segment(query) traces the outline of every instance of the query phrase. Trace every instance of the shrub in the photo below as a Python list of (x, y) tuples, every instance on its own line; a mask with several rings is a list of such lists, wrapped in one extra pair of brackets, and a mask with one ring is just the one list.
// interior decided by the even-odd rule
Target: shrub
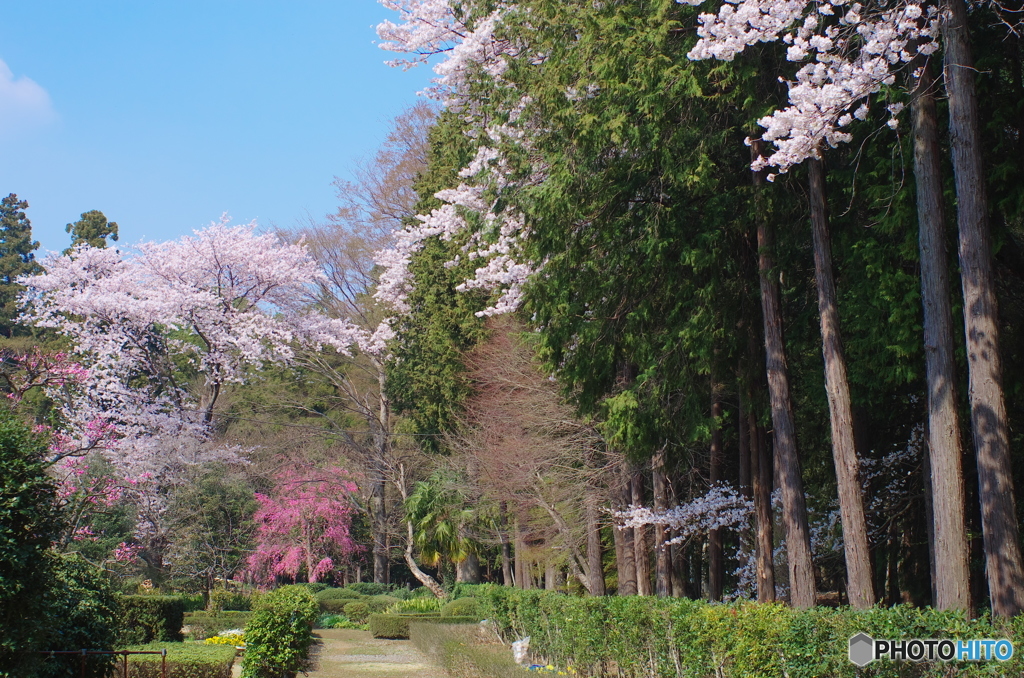
[(183, 600), (183, 608), (185, 613), (201, 611), (206, 608), (206, 602), (202, 593), (189, 594), (185, 593), (175, 593)]
[(531, 636), (531, 652), (561, 666), (574, 666), (582, 672), (596, 673), (613, 664), (621, 676), (673, 675), (688, 678), (737, 678), (742, 676), (808, 678), (820, 676), (847, 678), (869, 674), (875, 678), (998, 675), (1022, 675), (1022, 659), (1016, 655), (1008, 663), (960, 664), (876, 662), (865, 672), (847, 660), (848, 639), (861, 630), (874, 638), (1009, 638), (1019, 645), (1024, 622), (1016, 620), (1006, 628), (996, 629), (987, 619), (967, 620), (963, 614), (902, 606), (861, 611), (848, 608), (817, 608), (797, 611), (780, 604), (735, 603), (726, 605), (687, 600), (660, 599), (646, 596), (584, 598), (544, 591), (526, 591), (487, 585), (475, 591), (487, 617), (495, 622), (505, 639)]
[[(42, 651), (76, 649), (83, 647), (108, 650), (114, 647), (119, 631), (117, 598), (105, 576), (93, 566), (75, 555), (61, 555), (52, 553), (47, 554), (43, 569), (48, 579), (38, 607), (20, 611), (24, 616), (34, 615), (44, 633), (34, 639), (31, 649)], [(32, 653), (12, 657), (13, 661), (0, 665), (0, 676), (33, 676), (37, 678), (55, 678), (69, 675), (73, 663), (75, 676), (79, 675), (77, 658), (72, 661), (65, 657), (42, 658)], [(113, 657), (100, 655), (87, 658), (85, 676), (98, 678), (105, 675)], [(25, 661), (38, 665), (32, 670), (20, 662)]]
[(193, 639), (200, 640), (219, 634), (226, 630), (245, 627), (252, 615), (250, 612), (226, 611), (218, 613), (190, 613), (185, 615), (184, 623), (188, 630), (188, 636)]
[(331, 600), (337, 599), (356, 600), (363, 599), (363, 595), (352, 590), (344, 588), (329, 588), (318, 592), (315, 596), (318, 601)]
[(322, 613), (343, 614), (346, 606), (358, 601), (348, 598), (343, 598), (339, 599), (330, 599), (319, 602), (319, 608)]
[(223, 588), (217, 588), (210, 591), (209, 610), (213, 612), (217, 612), (226, 610), (231, 611), (249, 611), (251, 608), (250, 597), (242, 592), (233, 591)]
[(466, 616), (477, 617), (478, 622), (482, 617), (482, 606), (476, 597), (467, 597), (465, 598), (458, 598), (443, 605), (441, 609), (441, 617)]
[(369, 616), (369, 629), (374, 638), (409, 638), (409, 625), (412, 620), (435, 618), (440, 619), (439, 613), (424, 613), (422, 614), (374, 614)]
[[(443, 668), (447, 674), (454, 676), (485, 676), (489, 678), (523, 678), (531, 674), (524, 668), (516, 664), (508, 647), (498, 643), (483, 643), (478, 629), (471, 625), (452, 625), (440, 623), (415, 623), (411, 624), (410, 638), (415, 646)], [(569, 672), (560, 672), (565, 676)]]
[[(167, 650), (168, 678), (230, 678), (236, 653), (234, 646), (185, 643), (149, 643), (123, 648), (128, 650), (147, 651)], [(162, 657), (158, 655), (129, 655), (129, 678), (160, 678)], [(121, 672), (121, 665), (119, 661), (114, 674), (115, 678), (124, 678)]]
[(246, 649), (243, 665), (243, 678), (277, 678), (282, 675), (293, 675), (304, 667), (313, 638), (312, 629), (318, 615), (317, 601), (305, 586), (293, 585), (279, 588), (259, 598), (254, 605), (254, 613), (245, 629)]
[(121, 643), (126, 644), (137, 644), (155, 641), (168, 642), (180, 642), (182, 638), (181, 632), (184, 616), (184, 602), (179, 596), (143, 595), (127, 595), (120, 598), (122, 632)]
[(410, 598), (410, 599), (397, 602), (387, 609), (386, 613), (392, 614), (405, 612), (410, 613), (440, 612), (443, 603), (440, 599), (434, 598)]
[(351, 602), (343, 605), (343, 612), (348, 618), (359, 623), (365, 622), (367, 617), (371, 612), (369, 604), (362, 602)]
[(306, 587), (311, 593), (315, 595), (321, 592), (330, 588), (329, 584), (322, 582), (308, 582), (310, 583), (301, 584)]
[(399, 599), (389, 595), (376, 595), (368, 598), (363, 601), (367, 603), (370, 608), (371, 613), (383, 612), (396, 603), (400, 602)]
[(410, 637), (410, 626), (415, 623), (476, 624), (479, 620), (475, 617), (442, 617), (436, 613), (424, 613), (422, 614), (374, 614), (369, 617), (369, 629), (373, 637), (402, 639)]
[(363, 582), (356, 582), (346, 586), (350, 590), (366, 596), (372, 596), (386, 594), (396, 588), (395, 585), (381, 583)]

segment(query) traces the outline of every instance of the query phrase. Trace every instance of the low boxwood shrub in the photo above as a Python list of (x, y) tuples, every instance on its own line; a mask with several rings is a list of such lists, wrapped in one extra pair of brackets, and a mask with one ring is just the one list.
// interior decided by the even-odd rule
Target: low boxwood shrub
[(470, 616), (477, 617), (478, 622), (482, 617), (483, 607), (478, 599), (474, 597), (467, 597), (463, 598), (458, 598), (445, 604), (441, 608), (441, 617)]
[(279, 588), (255, 600), (253, 615), (245, 629), (246, 649), (243, 664), (243, 678), (279, 678), (283, 676), (293, 676), (304, 668), (313, 639), (312, 630), (319, 613), (316, 600), (306, 587), (298, 584)]
[(120, 597), (122, 636), (120, 641), (124, 644), (137, 644), (155, 641), (168, 642), (180, 642), (182, 638), (181, 630), (184, 618), (184, 601), (179, 596), (145, 595), (126, 595)]
[[(233, 646), (224, 645), (187, 643), (147, 643), (118, 649), (141, 651), (156, 651), (167, 650), (168, 678), (230, 678), (236, 652)], [(128, 655), (129, 678), (161, 678), (161, 655)], [(118, 658), (114, 678), (124, 678), (120, 658)]]
[(343, 614), (345, 606), (359, 601), (348, 598), (342, 598), (338, 599), (330, 599), (321, 601), (317, 604), (322, 613)]
[(440, 619), (439, 611), (430, 613), (410, 614), (374, 614), (369, 616), (368, 621), (370, 633), (376, 638), (409, 638), (409, 625), (413, 620), (435, 618)]
[(249, 612), (226, 611), (218, 613), (196, 613), (186, 614), (184, 618), (184, 627), (188, 632), (188, 636), (195, 640), (202, 640), (220, 633), (226, 630), (245, 627), (253, 613)]
[(336, 599), (357, 600), (364, 598), (364, 595), (352, 590), (345, 588), (327, 588), (315, 594), (317, 601), (332, 600)]
[(249, 611), (251, 608), (250, 596), (238, 591), (234, 591), (223, 588), (215, 588), (210, 593), (210, 598), (208, 608), (211, 612), (228, 611)]
[(348, 602), (343, 607), (343, 612), (349, 619), (358, 623), (364, 623), (367, 617), (371, 614), (371, 610), (369, 604), (365, 602)]
[(457, 624), (476, 624), (479, 620), (475, 617), (442, 617), (437, 613), (425, 613), (423, 614), (374, 614), (369, 616), (369, 629), (372, 635), (377, 638), (406, 639), (410, 637), (410, 625), (417, 622), (430, 623)]
[(434, 598), (410, 598), (410, 599), (399, 601), (387, 609), (385, 613), (415, 613), (436, 612), (440, 611), (443, 603), (440, 599)]
[(393, 590), (397, 586), (389, 584), (368, 582), (354, 582), (346, 587), (350, 590), (366, 596), (372, 596), (386, 594)]

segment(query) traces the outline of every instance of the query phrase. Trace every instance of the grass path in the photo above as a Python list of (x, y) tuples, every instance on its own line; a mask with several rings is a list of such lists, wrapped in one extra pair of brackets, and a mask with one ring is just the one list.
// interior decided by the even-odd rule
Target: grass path
[(444, 672), (432, 664), (407, 640), (395, 640), (375, 639), (366, 631), (335, 629), (322, 629), (315, 633), (321, 640), (314, 648), (316, 664), (314, 669), (308, 674), (309, 678), (413, 678), (445, 678)]

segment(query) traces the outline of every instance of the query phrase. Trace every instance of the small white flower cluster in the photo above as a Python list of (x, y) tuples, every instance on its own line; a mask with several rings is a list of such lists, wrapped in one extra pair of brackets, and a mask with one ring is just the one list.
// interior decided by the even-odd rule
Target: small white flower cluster
[[(931, 55), (937, 48), (939, 14), (935, 7), (924, 8), (919, 0), (873, 3), (870, 7), (848, 0), (727, 0), (717, 14), (701, 14), (698, 32), (700, 39), (689, 55), (692, 60), (712, 58), (730, 60), (753, 43), (781, 40), (788, 45), (787, 58), (791, 61), (811, 60), (796, 73), (796, 80), (788, 83), (790, 105), (758, 121), (766, 130), (762, 138), (775, 144), (777, 151), (770, 156), (756, 160), (752, 167), (755, 171), (775, 166), (781, 173), (811, 157), (817, 157), (823, 143), (832, 146), (851, 141), (851, 134), (843, 130), (856, 119), (865, 120), (870, 109), (863, 101), (895, 81), (895, 75), (919, 54)], [(901, 103), (889, 106), (891, 129), (897, 129)], [(677, 0), (698, 5), (699, 0)]]
[(707, 493), (688, 502), (664, 511), (655, 511), (647, 507), (633, 506), (613, 514), (624, 527), (636, 527), (646, 525), (663, 525), (677, 533), (667, 544), (683, 543), (695, 534), (703, 534), (716, 529), (743, 529), (749, 527), (753, 516), (754, 508), (753, 503), (728, 484), (718, 482), (709, 489)]

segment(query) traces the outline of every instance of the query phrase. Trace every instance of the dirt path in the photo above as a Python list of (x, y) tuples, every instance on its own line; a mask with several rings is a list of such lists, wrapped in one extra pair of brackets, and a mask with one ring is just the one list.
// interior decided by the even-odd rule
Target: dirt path
[(444, 672), (432, 664), (407, 640), (391, 640), (375, 639), (366, 631), (325, 629), (315, 632), (322, 640), (314, 649), (316, 653), (316, 668), (308, 674), (310, 678), (432, 678), (445, 678)]

